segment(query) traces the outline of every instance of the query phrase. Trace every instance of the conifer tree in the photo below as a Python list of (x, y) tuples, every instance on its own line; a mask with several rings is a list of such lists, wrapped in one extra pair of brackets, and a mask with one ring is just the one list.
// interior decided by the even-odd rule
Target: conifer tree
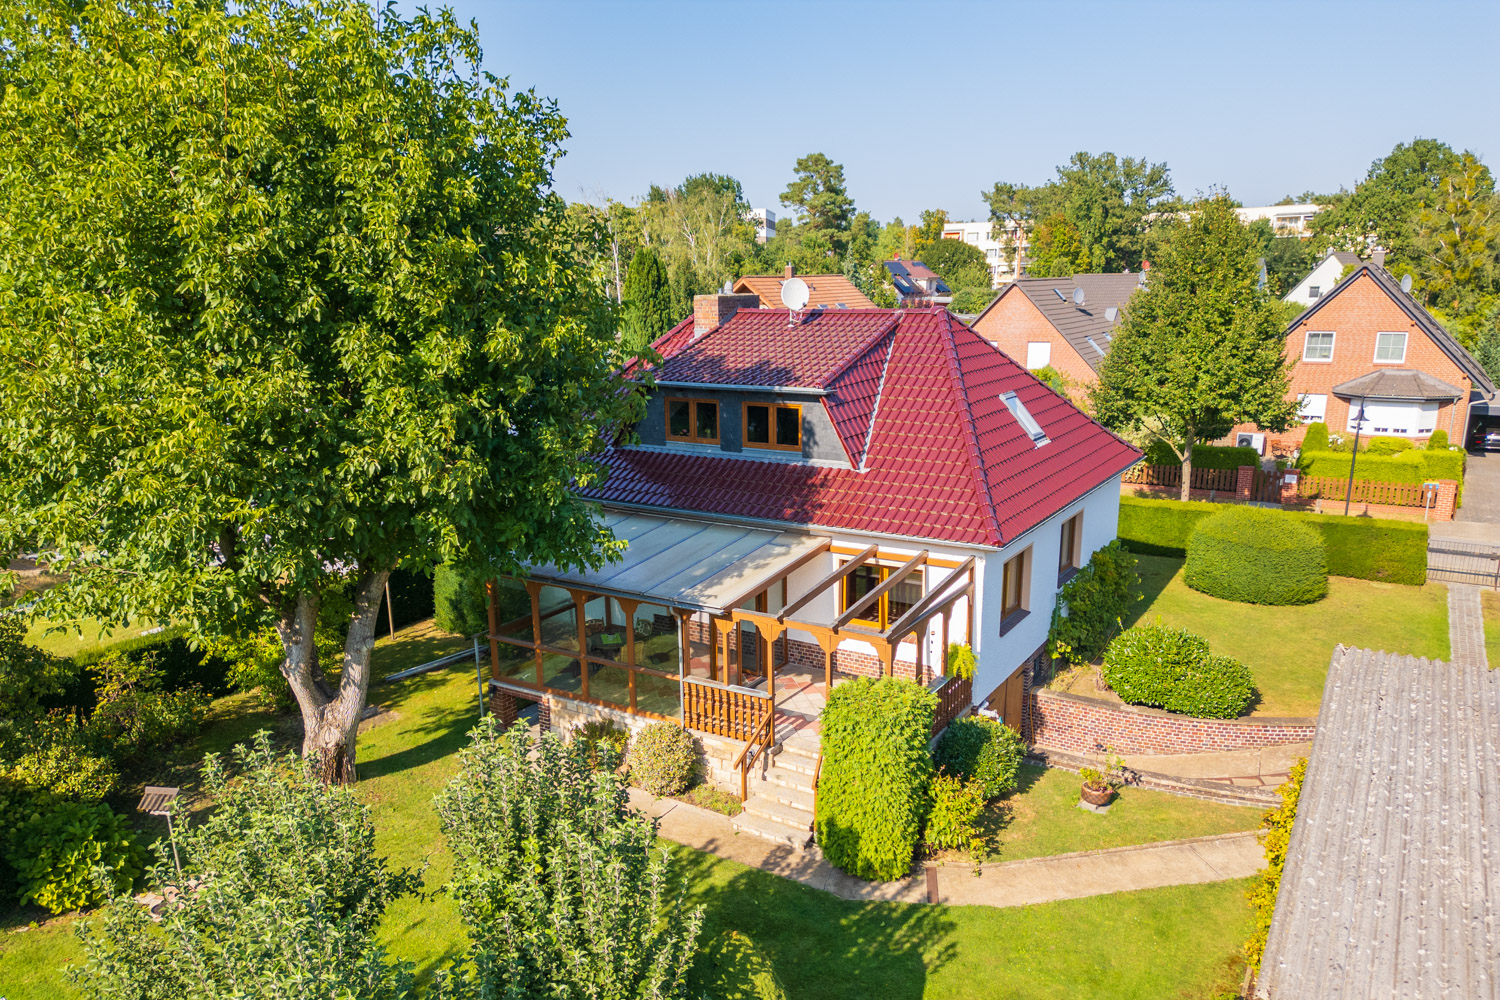
[(631, 262), (624, 285), (624, 339), (627, 349), (638, 349), (649, 344), (665, 333), (675, 322), (672, 293), (666, 271), (656, 253), (649, 246), (638, 249)]

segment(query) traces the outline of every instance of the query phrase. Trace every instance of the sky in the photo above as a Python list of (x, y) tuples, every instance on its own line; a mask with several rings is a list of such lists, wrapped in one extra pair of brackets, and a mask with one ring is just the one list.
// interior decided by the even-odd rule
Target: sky
[(820, 151), (842, 165), (855, 205), (883, 222), (940, 206), (955, 220), (987, 217), (981, 193), (998, 181), (1041, 184), (1076, 151), (1109, 152), (1168, 163), (1177, 192), (1189, 196), (1220, 187), (1247, 205), (1274, 203), (1287, 195), (1354, 187), (1375, 160), (1414, 136), (1433, 137), (1481, 155), (1500, 153), (1500, 107), (1495, 104), (1495, 39), (1500, 36), (1500, 3), (1194, 3), (764, 2), (633, 0), (449, 0), (459, 18), (478, 22), (487, 71), (556, 101), (572, 132), (553, 182), (565, 199), (633, 201), (653, 183), (668, 185), (705, 170), (739, 178), (752, 205), (786, 214), (777, 202), (799, 156)]

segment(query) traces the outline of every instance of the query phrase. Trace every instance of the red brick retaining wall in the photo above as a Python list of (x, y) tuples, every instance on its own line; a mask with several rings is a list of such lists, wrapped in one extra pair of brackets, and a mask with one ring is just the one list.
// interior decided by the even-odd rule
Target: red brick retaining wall
[(1316, 719), (1282, 718), (1221, 720), (1197, 719), (1150, 708), (1118, 704), (1063, 692), (1037, 690), (1030, 698), (1030, 741), (1037, 747), (1096, 757), (1108, 750), (1121, 754), (1179, 754), (1250, 749), (1312, 741)]

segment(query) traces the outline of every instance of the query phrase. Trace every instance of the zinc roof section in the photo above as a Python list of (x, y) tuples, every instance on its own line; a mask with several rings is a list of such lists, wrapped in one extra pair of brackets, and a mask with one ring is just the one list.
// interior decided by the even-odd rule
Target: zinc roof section
[(815, 389), (824, 388), (828, 379), (895, 325), (896, 319), (889, 310), (816, 310), (800, 313), (794, 326), (789, 321), (789, 310), (760, 309), (737, 311), (728, 321), (694, 339), (689, 322), (687, 337), (673, 330), (653, 345), (665, 360), (654, 370), (658, 381), (729, 385), (782, 386)]
[[(853, 460), (861, 420), (869, 420), (868, 442), (858, 470), (751, 459), (618, 448), (605, 453), (610, 479), (590, 495), (603, 501), (999, 547), (1132, 465), (1141, 454), (1087, 417), (941, 308), (884, 311), (895, 332), (864, 345), (857, 356), (830, 376), (830, 409)], [(1049, 434), (1049, 442), (1037, 448), (998, 399), (1000, 393), (1014, 390)], [(862, 318), (840, 311), (839, 319), (862, 331), (869, 328)], [(830, 324), (803, 332), (828, 337), (838, 333)], [(875, 361), (888, 343), (881, 379)]]

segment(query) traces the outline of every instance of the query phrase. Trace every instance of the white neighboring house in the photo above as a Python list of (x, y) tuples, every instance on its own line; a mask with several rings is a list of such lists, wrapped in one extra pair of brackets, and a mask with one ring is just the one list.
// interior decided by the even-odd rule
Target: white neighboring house
[(1284, 302), (1300, 304), (1306, 310), (1337, 284), (1346, 268), (1357, 267), (1361, 262), (1357, 254), (1345, 251), (1334, 251), (1325, 256), (1284, 298)]
[(1263, 219), (1269, 219), (1276, 235), (1297, 236), (1305, 239), (1311, 235), (1309, 225), (1315, 215), (1324, 210), (1327, 206), (1307, 204), (1243, 207), (1236, 209), (1242, 223), (1247, 224)]
[(762, 245), (775, 236), (776, 224), (776, 214), (772, 210), (764, 208), (752, 208), (749, 212), (749, 217), (756, 225), (756, 241)]
[(975, 246), (984, 252), (992, 280), (992, 288), (998, 288), (1015, 278), (1014, 269), (1008, 252), (1011, 247), (1018, 247), (1017, 258), (1024, 260), (1028, 247), (1025, 230), (1016, 222), (1007, 227), (1004, 240), (992, 238), (993, 223), (987, 220), (977, 221), (949, 221), (944, 223), (943, 238), (960, 240)]

